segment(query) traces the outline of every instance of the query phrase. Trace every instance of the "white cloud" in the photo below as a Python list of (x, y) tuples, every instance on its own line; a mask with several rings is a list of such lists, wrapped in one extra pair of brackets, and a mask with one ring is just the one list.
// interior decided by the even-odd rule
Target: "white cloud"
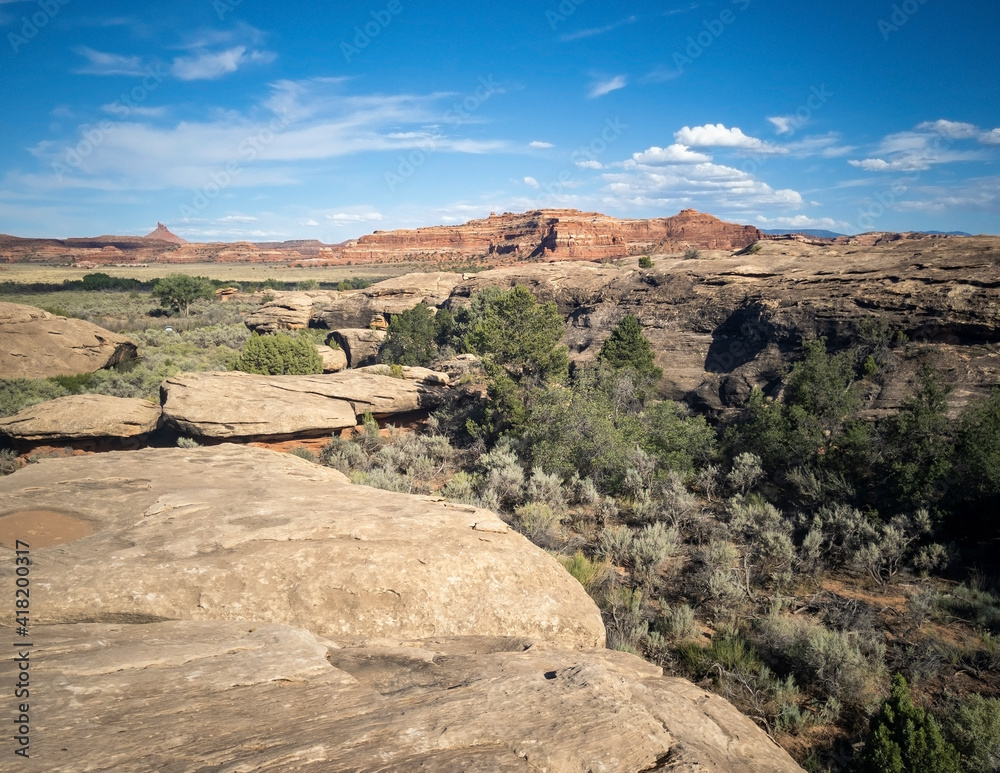
[(796, 116), (776, 116), (774, 117), (769, 117), (766, 119), (774, 125), (776, 133), (781, 134), (785, 134), (791, 132), (796, 128)]
[(326, 219), (332, 222), (336, 226), (366, 222), (377, 222), (383, 220), (383, 215), (375, 210), (370, 212), (354, 213), (349, 213), (341, 212), (327, 215)]
[[(114, 130), (105, 133), (100, 144), (60, 179), (52, 173), (53, 163), (65, 164), (66, 152), (81, 140), (80, 128), (28, 149), (40, 163), (37, 175), (18, 173), (10, 183), (36, 190), (83, 188), (94, 190), (159, 190), (176, 187), (201, 190), (218, 176), (229, 177), (227, 188), (300, 183), (302, 175), (316, 173), (317, 162), (368, 152), (386, 152), (385, 172), (394, 170), (398, 162), (387, 154), (417, 149), (446, 153), (482, 154), (510, 150), (510, 142), (428, 130), (451, 102), (451, 96), (403, 94), (343, 95), (338, 81), (316, 80), (272, 84), (272, 94), (259, 105), (248, 105), (245, 113), (233, 110), (209, 112), (210, 117), (164, 125), (138, 115), (114, 124)], [(226, 170), (235, 164), (235, 174)]]
[(925, 122), (918, 125), (916, 129), (924, 131), (929, 131), (951, 139), (967, 139), (975, 137), (978, 132), (978, 127), (972, 124), (960, 122), (955, 122), (941, 119), (933, 122)]
[(318, 227), (320, 224), (316, 221), (312, 219), (308, 219), (300, 222), (300, 225), (306, 227)]
[(251, 63), (269, 63), (275, 59), (275, 53), (264, 51), (252, 51), (248, 53), (245, 46), (237, 46), (217, 53), (202, 52), (192, 57), (179, 57), (174, 59), (171, 69), (172, 74), (182, 80), (211, 80), (236, 71), (240, 66)]
[(644, 84), (658, 84), (673, 80), (681, 76), (684, 71), (678, 70), (667, 69), (663, 67), (658, 67), (644, 76), (641, 81)]
[(787, 149), (775, 146), (753, 137), (746, 135), (738, 128), (727, 129), (722, 123), (691, 127), (686, 126), (675, 133), (675, 138), (678, 143), (691, 147), (727, 147), (745, 149), (768, 154), (779, 154), (788, 153)]
[(147, 74), (139, 56), (125, 56), (98, 51), (81, 45), (73, 50), (88, 59), (88, 64), (73, 71), (78, 74), (101, 75), (108, 76), (115, 75), (138, 76)]
[[(150, 118), (154, 118), (161, 117), (166, 114), (166, 108), (162, 107), (144, 107), (130, 104), (127, 108), (127, 115), (132, 116)], [(101, 106), (102, 110), (107, 113), (118, 115), (122, 112), (123, 106), (120, 102), (106, 104)]]
[(705, 154), (695, 152), (683, 144), (673, 144), (665, 148), (654, 146), (640, 153), (633, 154), (632, 158), (635, 163), (652, 165), (659, 164), (688, 163), (699, 163), (711, 161), (711, 157)]
[(229, 215), (216, 220), (217, 223), (248, 223), (257, 222), (258, 218), (253, 216), (239, 215)]
[(786, 228), (790, 230), (801, 229), (818, 229), (834, 231), (843, 233), (856, 230), (849, 222), (839, 221), (829, 217), (815, 218), (804, 215), (796, 215), (785, 217), (773, 217), (757, 216), (754, 221), (758, 226), (770, 229)]
[(605, 168), (599, 161), (591, 159), (593, 160), (584, 160), (575, 162), (575, 165), (580, 168), (591, 169), (599, 170)]
[(523, 179), (523, 184), (527, 186), (535, 189), (539, 189), (541, 187), (536, 178), (529, 176), (525, 176)]
[(954, 145), (962, 140), (977, 138), (982, 142), (983, 136), (975, 125), (940, 120), (920, 124), (915, 131), (898, 132), (887, 136), (882, 140), (872, 157), (848, 161), (851, 165), (866, 171), (881, 172), (899, 171), (906, 172), (926, 171), (934, 166), (950, 163), (986, 160), (985, 151), (955, 150)]
[(1000, 128), (997, 128), (979, 135), (979, 143), (994, 145), (1000, 145)]
[(627, 75), (620, 75), (609, 79), (600, 81), (592, 85), (588, 96), (591, 98), (597, 98), (612, 92), (627, 87)]
[(567, 42), (599, 35), (606, 33), (627, 25), (633, 24), (638, 19), (634, 15), (615, 23), (597, 28), (586, 29), (575, 32), (562, 35), (559, 39), (562, 42)]
[(529, 142), (529, 147), (540, 149), (546, 149), (555, 147), (553, 143), (541, 141), (536, 141)]

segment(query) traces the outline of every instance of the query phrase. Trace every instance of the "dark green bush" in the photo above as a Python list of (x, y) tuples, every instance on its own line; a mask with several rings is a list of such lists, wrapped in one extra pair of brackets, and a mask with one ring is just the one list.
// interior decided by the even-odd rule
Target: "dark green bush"
[(655, 365), (655, 357), (649, 341), (643, 334), (641, 325), (635, 316), (628, 314), (618, 323), (604, 343), (597, 357), (598, 362), (605, 364), (615, 370), (633, 369), (650, 382), (654, 383), (663, 377), (662, 370)]
[(859, 773), (961, 773), (962, 769), (958, 752), (942, 735), (938, 725), (930, 714), (913, 703), (906, 680), (899, 674), (893, 677), (891, 694), (871, 721), (869, 733), (858, 767)]
[(286, 334), (280, 333), (273, 335), (262, 336), (254, 334), (247, 341), (240, 356), (233, 365), (233, 369), (250, 373), (269, 375), (302, 375), (322, 373), (323, 363), (314, 343), (307, 337), (292, 337)]

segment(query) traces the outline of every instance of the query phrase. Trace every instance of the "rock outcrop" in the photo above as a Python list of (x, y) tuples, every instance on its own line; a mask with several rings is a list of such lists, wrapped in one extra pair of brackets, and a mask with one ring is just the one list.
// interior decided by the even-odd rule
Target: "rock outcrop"
[(294, 625), (343, 643), (381, 639), (397, 641), (467, 635), (526, 637), (570, 647), (603, 646), (604, 630), (599, 611), (582, 587), (554, 560), (486, 510), (351, 484), (340, 472), (289, 455), (255, 448), (224, 445), (197, 449), (148, 449), (43, 461), (0, 480), (0, 494), (6, 513), (50, 511), (88, 524), (92, 535), (51, 548), (32, 544), (32, 558), (46, 569), (44, 579), (32, 588), (32, 624), (75, 622), (150, 622), (163, 619), (260, 621)]
[(71, 375), (95, 371), (138, 357), (137, 345), (129, 339), (83, 320), (60, 317), (31, 306), (0, 302), (0, 372), (3, 378), (42, 378)]
[(339, 348), (334, 348), (324, 345), (318, 345), (317, 350), (323, 361), (323, 369), (324, 373), (332, 373), (341, 371), (348, 367), (348, 359), (344, 350)]
[[(600, 649), (605, 634), (597, 607), (563, 568), (488, 511), (352, 485), (339, 473), (292, 456), (233, 446), (195, 449), (158, 449), (40, 462), (0, 480), (0, 497), (13, 512), (0, 518), (0, 543), (8, 544), (8, 521), (33, 513), (32, 560), (44, 573), (33, 586), (32, 632), (44, 645), (44, 657), (31, 659), (31, 717), (43, 718), (31, 737), (31, 757), (20, 766), (31, 773), (103, 768), (148, 771), (213, 768), (254, 773), (285, 771), (438, 771), (445, 773), (548, 770), (554, 773), (715, 770), (721, 773), (801, 773), (788, 755), (727, 702), (628, 654)], [(3, 561), (0, 578), (8, 583), (16, 567)], [(60, 524), (63, 534), (43, 533), (49, 524)]]
[(333, 330), (342, 329), (366, 329), (376, 320), (384, 321), (393, 315), (410, 309), (422, 302), (434, 307), (442, 305), (462, 278), (459, 274), (444, 272), (415, 272), (379, 282), (365, 289), (342, 291), (272, 291), (273, 299), (246, 317), (246, 324), (252, 330), (263, 333), (269, 333), (281, 330), (319, 327)]
[(187, 373), (169, 378), (160, 386), (164, 422), (183, 434), (195, 437), (222, 439), (250, 439), (324, 436), (337, 430), (356, 426), (363, 415), (369, 412), (379, 418), (433, 408), (442, 402), (447, 390), (438, 377), (403, 379), (372, 373), (344, 371), (338, 373), (309, 376), (267, 376), (233, 372)]
[(88, 394), (62, 397), (30, 407), (12, 416), (0, 420), (0, 435), (19, 441), (56, 443), (67, 440), (115, 438), (131, 438), (147, 435), (157, 428), (161, 414), (160, 406), (144, 400)]
[(349, 328), (334, 330), (330, 335), (327, 341), (334, 342), (346, 354), (349, 368), (359, 368), (376, 363), (379, 350), (387, 335), (386, 331), (366, 328)]
[(438, 639), (418, 646), (338, 648), (303, 630), (273, 624), (187, 621), (134, 625), (83, 624), (42, 627), (47, 652), (31, 675), (39, 686), (35, 712), (45, 717), (46, 731), (32, 737), (32, 758), (18, 765), (29, 773), (75, 773), (91, 764), (138, 773), (216, 768), (254, 773), (353, 771), (359, 773), (426, 770), (441, 773), (504, 773), (667, 770), (677, 773), (802, 773), (753, 723), (722, 700), (678, 679), (662, 678), (657, 669), (630, 655), (611, 651), (546, 649), (525, 639), (497, 638)]
[(933, 238), (892, 240), (874, 248), (849, 244), (814, 245), (784, 241), (764, 241), (752, 252), (694, 260), (657, 257), (651, 270), (570, 263), (518, 266), (482, 272), (457, 286), (449, 304), (463, 304), (470, 293), (487, 286), (525, 285), (543, 300), (554, 300), (567, 320), (566, 340), (572, 359), (581, 365), (593, 360), (606, 337), (626, 313), (638, 317), (665, 373), (660, 387), (667, 396), (716, 412), (741, 403), (755, 385), (772, 394), (805, 340), (825, 335), (832, 350), (860, 344), (858, 323), (879, 321), (908, 340), (894, 346), (892, 368), (882, 373), (865, 407), (871, 417), (897, 410), (914, 391), (922, 361), (934, 365), (953, 389), (949, 399), (953, 414), (974, 397), (985, 397), (1000, 381), (1000, 306), (995, 297), (1000, 284), (1000, 238)]

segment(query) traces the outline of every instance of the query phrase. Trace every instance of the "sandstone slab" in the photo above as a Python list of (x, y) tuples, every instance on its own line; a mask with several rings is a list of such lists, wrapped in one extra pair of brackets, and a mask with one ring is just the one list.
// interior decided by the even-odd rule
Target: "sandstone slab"
[(309, 376), (266, 376), (233, 372), (189, 373), (166, 379), (161, 388), (164, 421), (186, 435), (216, 438), (251, 438), (328, 435), (335, 430), (357, 426), (360, 417), (369, 412), (379, 418), (436, 407), (444, 399), (446, 387), (436, 379), (399, 379), (380, 374), (343, 371), (338, 373)]
[(346, 354), (350, 368), (358, 368), (373, 364), (377, 362), (379, 350), (387, 335), (386, 331), (366, 328), (346, 328), (334, 330), (330, 337)]
[(157, 428), (161, 414), (161, 407), (145, 400), (88, 394), (62, 397), (30, 407), (14, 415), (0, 420), (0, 434), (21, 441), (56, 441), (63, 439), (127, 438), (148, 434)]
[(60, 317), (28, 305), (0, 302), (0, 378), (43, 378), (93, 372), (137, 357), (137, 345), (129, 339), (83, 320)]
[(338, 372), (348, 367), (348, 362), (346, 353), (341, 349), (323, 345), (318, 345), (317, 349), (323, 361), (323, 367), (324, 373), (329, 373)]
[(127, 770), (141, 773), (174, 770), (222, 770), (245, 773), (435, 771), (439, 773), (493, 773), (497, 771), (567, 773), (667, 770), (678, 772), (799, 773), (800, 769), (749, 720), (721, 699), (680, 680), (662, 678), (660, 670), (629, 655), (603, 650), (579, 652), (548, 648), (524, 639), (480, 637), (435, 640), (407, 647), (342, 648), (302, 630), (274, 624), (184, 621), (134, 625), (87, 624), (46, 626), (35, 629), (45, 650), (32, 669), (33, 717), (45, 717), (32, 736), (31, 759), (18, 761), (18, 769), (31, 773), (76, 773), (81, 770)]
[[(31, 551), (38, 578), (32, 585), (33, 624), (93, 621), (236, 620), (291, 624), (342, 642), (472, 635), (524, 636), (569, 647), (593, 647), (604, 643), (604, 628), (597, 606), (559, 563), (515, 532), (487, 533), (474, 529), (477, 523), (504, 523), (489, 511), (353, 485), (342, 474), (291, 455), (254, 448), (226, 445), (195, 449), (151, 449), (41, 461), (0, 480), (0, 500), (7, 515), (28, 511), (54, 511), (89, 524), (93, 533), (75, 541)], [(0, 577), (13, 578), (13, 562), (4, 562)]]

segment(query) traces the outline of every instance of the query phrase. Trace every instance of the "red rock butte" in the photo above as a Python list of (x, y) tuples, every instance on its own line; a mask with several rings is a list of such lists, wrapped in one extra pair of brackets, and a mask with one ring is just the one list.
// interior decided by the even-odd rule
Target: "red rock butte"
[(187, 244), (188, 242), (182, 238), (174, 234), (163, 224), (158, 222), (155, 230), (143, 237), (147, 239), (153, 239), (175, 244)]
[(764, 237), (756, 227), (732, 224), (690, 209), (668, 218), (640, 219), (620, 219), (593, 212), (582, 212), (571, 209), (541, 209), (520, 214), (506, 213), (456, 226), (436, 226), (411, 230), (379, 231), (348, 243), (335, 253), (336, 258), (358, 262), (389, 262), (440, 257), (465, 257), (488, 256), (517, 261), (595, 260), (681, 250), (689, 246), (707, 249), (730, 250), (744, 248)]

